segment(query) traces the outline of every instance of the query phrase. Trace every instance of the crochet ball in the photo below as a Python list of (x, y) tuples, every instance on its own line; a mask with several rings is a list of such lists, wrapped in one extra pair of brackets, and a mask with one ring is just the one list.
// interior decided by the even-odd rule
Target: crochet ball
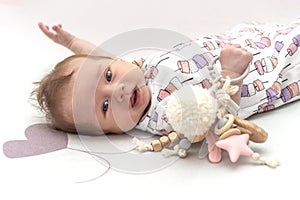
[(216, 101), (210, 94), (209, 90), (202, 88), (198, 86), (185, 86), (180, 89), (172, 93), (169, 97), (167, 105), (166, 114), (168, 121), (174, 130), (188, 138), (192, 138), (195, 136), (201, 136), (205, 135), (211, 126), (214, 122), (216, 117)]

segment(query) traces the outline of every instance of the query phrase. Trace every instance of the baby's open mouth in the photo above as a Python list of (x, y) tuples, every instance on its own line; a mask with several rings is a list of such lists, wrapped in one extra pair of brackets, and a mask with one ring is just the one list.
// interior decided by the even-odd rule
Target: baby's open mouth
[(133, 91), (130, 99), (131, 105), (133, 107), (135, 107), (138, 103), (139, 96), (140, 92), (139, 94), (139, 88), (135, 87)]

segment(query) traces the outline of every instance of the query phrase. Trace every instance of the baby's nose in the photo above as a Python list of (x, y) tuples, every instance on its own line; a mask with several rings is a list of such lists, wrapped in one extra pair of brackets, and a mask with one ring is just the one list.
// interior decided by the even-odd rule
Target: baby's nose
[(125, 92), (125, 84), (121, 83), (117, 85), (116, 85), (115, 89), (114, 87), (113, 95), (115, 99), (119, 102), (122, 102), (124, 98)]

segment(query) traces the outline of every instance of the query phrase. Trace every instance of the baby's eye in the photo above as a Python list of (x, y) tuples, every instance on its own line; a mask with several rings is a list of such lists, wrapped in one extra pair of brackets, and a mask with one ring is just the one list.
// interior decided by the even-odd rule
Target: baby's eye
[(108, 110), (109, 106), (108, 100), (105, 100), (102, 107), (102, 110), (105, 114), (107, 110)]
[(110, 69), (108, 69), (105, 75), (106, 80), (109, 82), (112, 80), (112, 73)]

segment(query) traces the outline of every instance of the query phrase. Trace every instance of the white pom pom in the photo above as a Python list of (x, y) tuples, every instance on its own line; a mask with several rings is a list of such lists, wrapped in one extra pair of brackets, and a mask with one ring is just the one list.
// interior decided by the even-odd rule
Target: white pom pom
[(166, 114), (168, 121), (176, 132), (183, 134), (186, 138), (191, 138), (195, 136), (203, 135), (207, 132), (214, 121), (216, 116), (216, 101), (209, 93), (209, 91), (198, 86), (185, 86), (180, 89), (174, 92), (169, 98), (167, 106)]

